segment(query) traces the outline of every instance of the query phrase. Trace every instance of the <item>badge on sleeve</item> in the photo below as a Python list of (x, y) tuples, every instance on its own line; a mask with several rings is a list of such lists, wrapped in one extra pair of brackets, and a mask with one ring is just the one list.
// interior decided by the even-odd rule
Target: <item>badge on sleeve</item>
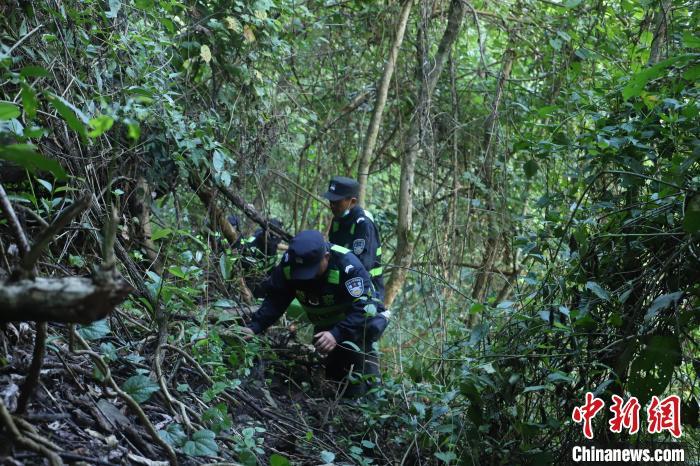
[(353, 253), (356, 255), (360, 255), (363, 251), (365, 247), (366, 241), (365, 243), (365, 239), (357, 239), (353, 241)]
[(362, 295), (364, 291), (364, 285), (362, 277), (356, 277), (350, 279), (345, 282), (345, 286), (351, 296), (356, 298)]

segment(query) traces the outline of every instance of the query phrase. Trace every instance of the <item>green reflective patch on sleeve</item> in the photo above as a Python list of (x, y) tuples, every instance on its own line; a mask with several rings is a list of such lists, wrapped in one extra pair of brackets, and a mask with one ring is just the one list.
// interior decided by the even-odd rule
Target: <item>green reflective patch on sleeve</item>
[(331, 250), (344, 254), (346, 254), (350, 252), (350, 250), (341, 246), (337, 245), (332, 245), (331, 248)]
[(286, 266), (283, 268), (283, 272), (286, 279), (289, 280), (291, 279), (291, 268), (290, 266)]
[(355, 227), (356, 225), (357, 224), (353, 223), (350, 230), (350, 234), (353, 235), (354, 235), (355, 231)]
[(375, 277), (380, 275), (383, 273), (383, 269), (382, 267), (379, 267), (371, 269), (369, 273), (371, 277)]
[(382, 252), (382, 248), (380, 247), (378, 247), (376, 251), (376, 256), (378, 257), (380, 256)]
[(340, 271), (336, 269), (333, 269), (329, 270), (327, 281), (331, 284), (339, 284), (340, 282)]
[(339, 222), (334, 220), (332, 223), (332, 232), (334, 232), (334, 233), (338, 231), (340, 227)]

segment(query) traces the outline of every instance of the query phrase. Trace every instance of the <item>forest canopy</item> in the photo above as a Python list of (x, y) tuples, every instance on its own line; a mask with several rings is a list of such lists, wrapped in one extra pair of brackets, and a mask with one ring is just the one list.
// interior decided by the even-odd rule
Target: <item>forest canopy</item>
[[(700, 3), (693, 0), (472, 0), (9, 0), (0, 4), (0, 457), (7, 464), (314, 464), (547, 464), (571, 462), (573, 447), (683, 449), (686, 464), (700, 462), (700, 106)], [(382, 379), (365, 397), (350, 402), (328, 393), (308, 318), (290, 311), (265, 334), (251, 338), (240, 330), (259, 306), (254, 287), (282, 257), (292, 237), (305, 229), (329, 233), (334, 218), (323, 194), (337, 175), (360, 180), (359, 201), (378, 229), (390, 324), (374, 349), (380, 355)], [(609, 427), (615, 397), (638, 400), (640, 429), (615, 432)], [(655, 403), (677, 397), (680, 434), (649, 428)], [(265, 230), (281, 241), (269, 258), (247, 257), (235, 244)], [(592, 422), (591, 440), (575, 417), (589, 393), (606, 404)]]

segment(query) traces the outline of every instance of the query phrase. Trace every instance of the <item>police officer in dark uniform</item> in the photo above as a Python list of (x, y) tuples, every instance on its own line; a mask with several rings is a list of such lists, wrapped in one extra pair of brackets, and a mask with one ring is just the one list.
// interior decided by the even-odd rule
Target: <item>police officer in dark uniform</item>
[[(254, 297), (259, 298), (265, 297), (266, 289), (265, 281), (277, 261), (277, 251), (282, 238), (267, 228), (258, 228), (253, 235), (246, 238), (240, 236), (232, 248), (240, 253), (242, 267), (246, 275), (245, 279), (246, 285), (251, 290)], [(229, 223), (239, 232), (240, 221), (237, 216), (231, 214), (228, 218)], [(277, 219), (270, 219), (268, 223), (282, 229), (282, 223)]]
[(359, 183), (355, 180), (347, 177), (335, 176), (330, 181), (328, 190), (323, 196), (330, 201), (330, 208), (334, 215), (329, 234), (329, 241), (334, 244), (340, 245), (351, 250), (360, 260), (369, 272), (380, 299), (384, 299), (384, 287), (381, 262), (381, 243), (378, 230), (370, 213), (357, 204), (357, 198), (359, 194)]
[[(272, 272), (267, 297), (244, 330), (248, 333), (258, 334), (264, 331), (282, 315), (294, 298), (300, 302), (314, 328), (314, 345), (319, 352), (326, 354), (326, 375), (331, 380), (342, 381), (350, 372), (379, 377), (378, 359), (371, 346), (384, 329), (375, 322), (377, 315), (385, 309), (371, 282), (369, 274), (357, 257), (344, 247), (328, 243), (320, 232), (313, 230), (299, 232), (290, 242), (288, 249), (279, 265)], [(364, 394), (368, 387), (368, 382), (350, 383), (344, 393), (347, 398)]]

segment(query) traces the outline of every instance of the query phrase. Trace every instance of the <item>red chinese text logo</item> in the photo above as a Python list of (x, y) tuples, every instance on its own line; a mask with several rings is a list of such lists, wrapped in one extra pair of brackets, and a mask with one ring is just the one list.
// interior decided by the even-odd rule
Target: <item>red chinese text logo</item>
[[(653, 396), (647, 410), (648, 432), (653, 434), (667, 431), (677, 439), (681, 436), (680, 411), (680, 398), (676, 395), (672, 395), (660, 400), (657, 396)], [(636, 397), (632, 397), (626, 402), (619, 396), (613, 394), (612, 399), (613, 403), (609, 410), (614, 414), (609, 421), (610, 432), (619, 433), (626, 428), (631, 435), (638, 432), (640, 427), (639, 416), (641, 405)], [(575, 423), (583, 423), (582, 427), (584, 436), (589, 439), (593, 438), (592, 420), (605, 405), (603, 400), (594, 396), (592, 392), (587, 392), (584, 405), (575, 407), (572, 413), (572, 418)]]

